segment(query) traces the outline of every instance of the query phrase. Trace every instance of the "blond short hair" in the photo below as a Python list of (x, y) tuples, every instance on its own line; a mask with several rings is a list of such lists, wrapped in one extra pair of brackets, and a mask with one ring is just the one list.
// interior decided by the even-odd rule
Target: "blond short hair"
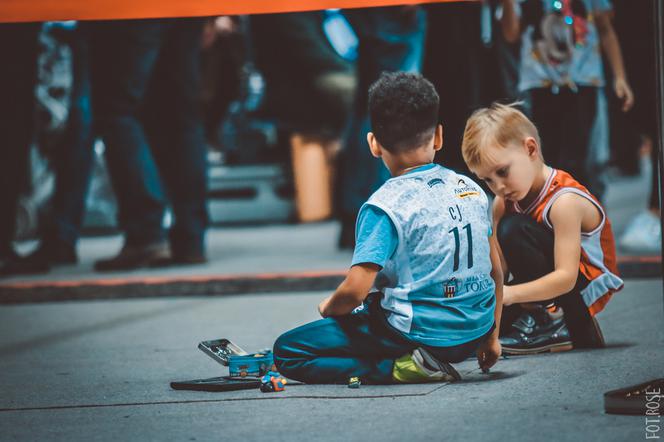
[(516, 107), (522, 103), (518, 102), (507, 105), (494, 103), (489, 107), (476, 110), (467, 121), (464, 132), (462, 144), (462, 153), (464, 160), (468, 166), (481, 165), (485, 159), (485, 148), (490, 144), (505, 147), (512, 142), (518, 142), (527, 137), (533, 137), (540, 145), (540, 139), (536, 126)]

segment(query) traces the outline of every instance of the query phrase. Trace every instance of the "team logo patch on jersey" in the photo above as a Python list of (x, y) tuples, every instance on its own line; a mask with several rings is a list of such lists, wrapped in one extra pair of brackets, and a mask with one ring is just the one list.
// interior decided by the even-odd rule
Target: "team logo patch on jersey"
[(479, 196), (480, 194), (477, 188), (473, 186), (467, 185), (463, 179), (459, 179), (457, 184), (458, 188), (455, 189), (455, 193), (457, 197), (462, 198), (470, 197), (475, 196)]
[(444, 297), (447, 298), (453, 298), (456, 294), (458, 286), (458, 282), (456, 278), (452, 278), (443, 283), (443, 289)]

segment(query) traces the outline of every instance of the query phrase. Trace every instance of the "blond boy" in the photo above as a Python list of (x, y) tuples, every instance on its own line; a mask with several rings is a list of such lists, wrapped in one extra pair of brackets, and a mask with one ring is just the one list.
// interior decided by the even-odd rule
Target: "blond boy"
[(605, 342), (594, 316), (602, 310), (614, 292), (622, 288), (623, 282), (617, 274), (614, 239), (610, 223), (602, 206), (588, 190), (565, 171), (555, 169), (545, 164), (541, 151), (539, 134), (533, 123), (513, 105), (493, 104), (474, 113), (467, 122), (462, 145), (463, 157), (471, 171), (484, 181), (496, 195), (493, 205), (493, 224), (499, 243), (503, 271), (512, 275), (503, 292), (503, 325), (501, 329), (501, 343), (505, 354), (517, 354), (567, 350), (573, 347), (603, 347)]

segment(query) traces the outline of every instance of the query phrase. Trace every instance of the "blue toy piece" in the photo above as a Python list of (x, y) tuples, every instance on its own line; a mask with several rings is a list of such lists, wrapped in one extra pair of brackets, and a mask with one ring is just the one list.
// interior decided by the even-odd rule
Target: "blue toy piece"
[(277, 392), (285, 390), (285, 385), (287, 382), (278, 372), (270, 371), (262, 377), (261, 380), (260, 392)]

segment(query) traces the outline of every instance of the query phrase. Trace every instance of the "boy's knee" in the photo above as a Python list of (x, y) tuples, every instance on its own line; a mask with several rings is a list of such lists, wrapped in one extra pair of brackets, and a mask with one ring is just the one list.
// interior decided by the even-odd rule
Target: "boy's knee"
[(288, 333), (284, 333), (275, 340), (273, 347), (273, 353), (275, 360), (275, 364), (277, 359), (277, 358), (281, 358), (284, 352), (284, 350), (286, 346), (287, 339), (285, 339), (285, 335)]
[(281, 374), (285, 374), (284, 370), (288, 371), (286, 362), (288, 358), (287, 354), (291, 353), (292, 346), (291, 331), (284, 333), (277, 338), (273, 346), (273, 355), (274, 363), (277, 369)]

